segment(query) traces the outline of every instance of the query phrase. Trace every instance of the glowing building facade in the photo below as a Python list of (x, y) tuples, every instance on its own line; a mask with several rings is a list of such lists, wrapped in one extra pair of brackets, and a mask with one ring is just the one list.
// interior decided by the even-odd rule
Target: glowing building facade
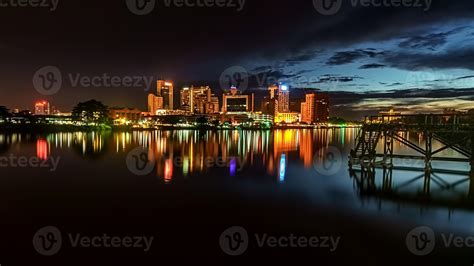
[(150, 93), (148, 96), (148, 112), (152, 115), (157, 115), (161, 111), (165, 110), (166, 111), (170, 111), (174, 110), (174, 87), (172, 82), (161, 80), (157, 80), (157, 89), (155, 93)]
[(204, 86), (196, 87), (192, 86), (191, 88), (182, 88), (180, 95), (180, 106), (181, 110), (187, 111), (196, 114), (212, 114), (219, 113), (219, 99), (212, 92), (211, 88), (208, 86)]
[(321, 123), (327, 123), (329, 119), (329, 98), (328, 94), (324, 93), (311, 93), (306, 95), (306, 102), (301, 103), (301, 121), (308, 124)]
[(223, 95), (223, 104), (222, 113), (237, 113), (250, 112), (254, 112), (254, 94), (248, 95), (243, 95), (236, 87), (232, 87), (228, 92)]
[(289, 86), (283, 84), (279, 84), (278, 89), (277, 108), (277, 112), (280, 113), (289, 113), (290, 111), (290, 91)]
[(160, 109), (169, 110), (174, 110), (174, 89), (173, 82), (162, 80), (158, 80), (157, 83), (157, 96), (162, 97), (163, 99), (163, 107)]
[(41, 101), (36, 103), (35, 104), (35, 109), (34, 114), (37, 115), (49, 115), (51, 114), (50, 103), (46, 101)]

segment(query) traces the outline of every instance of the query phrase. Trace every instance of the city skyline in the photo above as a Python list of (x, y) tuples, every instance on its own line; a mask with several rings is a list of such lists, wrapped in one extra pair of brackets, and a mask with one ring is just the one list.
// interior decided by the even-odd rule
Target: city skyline
[[(190, 8), (171, 9), (142, 17), (131, 14), (124, 3), (109, 5), (93, 3), (109, 11), (108, 20), (117, 24), (102, 24), (103, 14), (90, 10), (77, 14), (68, 11), (81, 8), (75, 3), (62, 3), (54, 13), (34, 12), (29, 16), (35, 23), (17, 19), (28, 13), (27, 9), (16, 9), (16, 14), (5, 12), (0, 20), (5, 23), (16, 22), (20, 36), (11, 29), (6, 29), (0, 44), (0, 52), (4, 61), (11, 66), (0, 71), (0, 92), (13, 91), (2, 95), (2, 103), (13, 108), (25, 108), (38, 99), (55, 102), (59, 110), (66, 110), (79, 101), (98, 99), (112, 106), (129, 106), (144, 109), (147, 104), (142, 102), (145, 86), (83, 86), (70, 84), (79, 76), (95, 77), (105, 74), (121, 77), (134, 76), (164, 78), (177, 81), (176, 88), (199, 84), (211, 86), (220, 98), (219, 76), (230, 67), (243, 67), (250, 75), (248, 90), (263, 91), (271, 83), (281, 80), (295, 89), (311, 88), (329, 92), (337, 115), (352, 118), (361, 117), (366, 113), (382, 111), (394, 107), (403, 111), (421, 109), (425, 112), (439, 112), (446, 108), (468, 109), (473, 106), (474, 92), (474, 74), (472, 64), (473, 38), (472, 1), (463, 0), (450, 3), (435, 1), (427, 10), (420, 8), (354, 7), (344, 6), (333, 16), (320, 15), (311, 1), (296, 3), (267, 1), (249, 2), (241, 11), (222, 9), (203, 9), (193, 10), (200, 18), (190, 23), (167, 24), (165, 28), (156, 27), (171, 19), (179, 21), (189, 15)], [(30, 81), (37, 70), (48, 65), (58, 66), (67, 81), (56, 95), (44, 97), (35, 90)], [(272, 28), (272, 21), (264, 21), (262, 17), (277, 15), (280, 19), (278, 30)], [(213, 16), (226, 16), (225, 23), (214, 23)], [(194, 43), (207, 43), (190, 49), (187, 41), (190, 37)], [(122, 29), (141, 29), (125, 37)], [(78, 23), (85, 12), (89, 20)], [(195, 34), (201, 29), (206, 29), (207, 35)], [(250, 10), (267, 10), (264, 15)], [(59, 18), (63, 22), (59, 27), (55, 23)], [(85, 33), (85, 38), (75, 32)], [(24, 41), (38, 39), (42, 42)], [(119, 21), (128, 21), (126, 25)]]

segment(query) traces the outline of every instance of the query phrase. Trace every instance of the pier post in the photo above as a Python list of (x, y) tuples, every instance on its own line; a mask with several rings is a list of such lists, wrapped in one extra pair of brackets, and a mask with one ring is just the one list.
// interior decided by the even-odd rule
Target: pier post
[[(392, 134), (389, 130), (385, 130), (383, 134), (384, 134), (384, 160), (383, 162), (385, 167), (389, 166), (391, 169), (393, 166), (393, 139), (391, 134)], [(386, 161), (390, 160), (389, 161), (389, 162)]]
[(430, 194), (431, 176), (431, 170), (429, 171), (425, 171), (424, 185), (423, 190), (423, 195), (427, 198), (429, 198)]
[(388, 168), (384, 167), (383, 170), (383, 181), (382, 190), (385, 192), (392, 192), (393, 168)]
[(432, 167), (431, 163), (432, 161), (432, 133), (426, 130), (425, 131), (424, 133), (425, 137), (425, 175), (424, 182), (423, 195), (428, 198), (429, 198), (430, 194), (431, 176), (432, 171)]
[(471, 162), (470, 180), (469, 195), (468, 197), (472, 200), (474, 200), (474, 162), (472, 161)]
[(471, 133), (471, 145), (470, 164), (470, 168), (471, 166), (470, 173), (470, 181), (469, 198), (470, 198), (474, 200), (474, 133)]
[(431, 174), (431, 169), (432, 169), (431, 165), (432, 159), (432, 133), (428, 131), (426, 131), (424, 132), (425, 138), (425, 172), (429, 171)]

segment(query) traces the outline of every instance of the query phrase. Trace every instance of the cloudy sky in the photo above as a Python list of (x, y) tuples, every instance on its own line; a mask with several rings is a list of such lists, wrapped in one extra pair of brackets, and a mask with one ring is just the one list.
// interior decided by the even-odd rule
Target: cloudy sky
[[(166, 6), (166, 2), (158, 0), (154, 9), (148, 14), (139, 16), (130, 11), (125, 0), (105, 1), (82, 0), (65, 2), (60, 0), (56, 9), (25, 7), (0, 7), (0, 14), (0, 88), (0, 104), (13, 108), (30, 108), (34, 101), (41, 99), (49, 100), (61, 109), (68, 110), (77, 102), (94, 98), (101, 100), (111, 106), (134, 106), (144, 109), (146, 105), (146, 83), (136, 85), (122, 84), (115, 86), (74, 84), (74, 77), (93, 77), (106, 75), (120, 77), (150, 77), (174, 80), (178, 87), (193, 84), (209, 84), (220, 91), (219, 80), (223, 72), (232, 67), (241, 67), (254, 76), (254, 82), (250, 82), (250, 89), (261, 90), (268, 82), (281, 81), (288, 83), (293, 90), (313, 88), (331, 92), (334, 115), (354, 117), (392, 107), (409, 112), (437, 112), (446, 108), (469, 109), (474, 107), (474, 2), (469, 0), (439, 1), (413, 1), (424, 5), (419, 7), (375, 7), (353, 6), (354, 1), (343, 0), (339, 11), (332, 15), (324, 15), (315, 8), (318, 1), (307, 0), (297, 1), (247, 0), (241, 11), (236, 7), (188, 7)], [(31, 82), (33, 77), (43, 66), (56, 66), (61, 72), (64, 80), (60, 91), (50, 96), (40, 94)]]

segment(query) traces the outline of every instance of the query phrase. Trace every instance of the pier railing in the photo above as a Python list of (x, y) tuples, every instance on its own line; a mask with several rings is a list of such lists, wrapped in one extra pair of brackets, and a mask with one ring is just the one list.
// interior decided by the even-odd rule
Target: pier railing
[(401, 115), (392, 114), (388, 115), (382, 115), (366, 117), (364, 123), (365, 125), (376, 124), (383, 124), (389, 126), (389, 125), (401, 128), (416, 128), (420, 129), (425, 128), (434, 128), (450, 130), (474, 130), (474, 115), (466, 114), (408, 114)]

